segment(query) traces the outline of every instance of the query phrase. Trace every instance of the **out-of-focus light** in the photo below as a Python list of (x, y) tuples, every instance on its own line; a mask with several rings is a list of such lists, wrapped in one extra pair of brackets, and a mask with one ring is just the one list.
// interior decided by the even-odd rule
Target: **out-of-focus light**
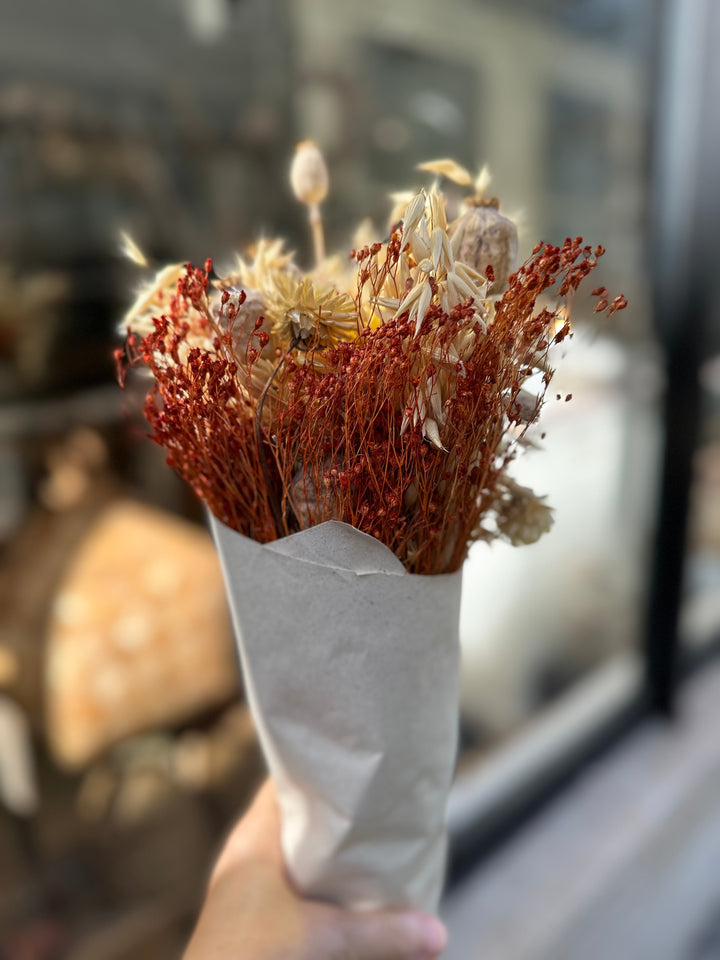
[(185, 9), (188, 26), (193, 37), (201, 43), (210, 44), (217, 42), (229, 26), (229, 9), (228, 0), (185, 0)]
[(699, 375), (702, 388), (712, 396), (716, 397), (720, 396), (720, 354), (715, 354), (702, 364)]
[(566, 324), (569, 325), (569, 311), (566, 305), (561, 305), (556, 312), (556, 317), (554, 327), (554, 332), (557, 334)]
[(435, 90), (428, 89), (417, 91), (410, 100), (410, 111), (416, 119), (444, 135), (456, 135), (464, 129), (465, 118), (461, 109), (455, 102), (445, 95)]
[(392, 153), (399, 153), (408, 146), (411, 138), (410, 132), (407, 122), (397, 117), (384, 117), (375, 124), (372, 132), (373, 140), (381, 150)]

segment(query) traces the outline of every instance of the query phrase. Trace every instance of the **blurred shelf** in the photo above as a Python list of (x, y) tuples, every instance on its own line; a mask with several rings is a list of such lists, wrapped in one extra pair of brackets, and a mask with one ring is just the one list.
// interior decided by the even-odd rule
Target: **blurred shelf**
[(23, 401), (0, 403), (0, 442), (55, 433), (76, 426), (101, 426), (113, 423), (123, 418), (129, 400), (116, 383), (98, 386), (77, 391), (65, 396)]

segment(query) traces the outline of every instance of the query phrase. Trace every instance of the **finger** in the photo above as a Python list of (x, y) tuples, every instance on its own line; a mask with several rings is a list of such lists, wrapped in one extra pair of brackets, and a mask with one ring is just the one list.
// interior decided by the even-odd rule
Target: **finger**
[(249, 839), (259, 846), (263, 846), (267, 838), (280, 836), (280, 818), (275, 785), (272, 779), (268, 778), (258, 791), (250, 807), (238, 826), (238, 831), (246, 833)]
[(441, 921), (433, 916), (415, 912), (388, 912), (368, 914), (333, 910), (323, 926), (324, 938), (328, 956), (340, 960), (422, 960), (433, 960), (441, 954), (447, 944), (447, 932)]
[(280, 839), (280, 819), (275, 787), (272, 779), (268, 779), (258, 791), (249, 809), (231, 831), (216, 864), (211, 881), (216, 882), (218, 877), (240, 863), (260, 859), (279, 865), (283, 863)]

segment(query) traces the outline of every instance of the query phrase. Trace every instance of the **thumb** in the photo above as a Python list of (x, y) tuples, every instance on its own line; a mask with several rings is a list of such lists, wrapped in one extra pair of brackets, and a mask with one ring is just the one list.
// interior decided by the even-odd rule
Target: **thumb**
[(411, 911), (395, 912), (363, 913), (347, 911), (333, 911), (334, 915), (325, 928), (329, 957), (339, 960), (433, 960), (441, 954), (447, 943), (447, 932), (441, 921), (433, 916)]

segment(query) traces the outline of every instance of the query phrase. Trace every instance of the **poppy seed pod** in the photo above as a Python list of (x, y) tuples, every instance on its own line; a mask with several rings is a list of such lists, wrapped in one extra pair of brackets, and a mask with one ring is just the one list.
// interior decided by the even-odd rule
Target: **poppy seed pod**
[(501, 294), (507, 286), (509, 276), (517, 267), (518, 243), (518, 234), (514, 223), (499, 213), (496, 205), (473, 205), (456, 221), (452, 235), (452, 244), (456, 259), (472, 267), (484, 276), (489, 265), (494, 270), (494, 281), (489, 287), (489, 294)]
[(304, 140), (297, 145), (290, 171), (290, 181), (296, 197), (303, 203), (310, 206), (318, 205), (324, 200), (328, 192), (329, 184), (328, 170), (323, 155), (315, 143), (310, 140)]

